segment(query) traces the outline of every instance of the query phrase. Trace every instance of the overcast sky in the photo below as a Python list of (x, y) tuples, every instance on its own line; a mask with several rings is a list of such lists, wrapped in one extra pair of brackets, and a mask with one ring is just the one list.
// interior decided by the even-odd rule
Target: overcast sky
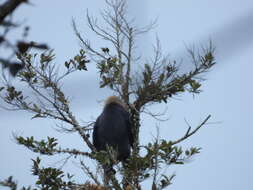
[[(183, 95), (169, 101), (167, 105), (169, 120), (163, 124), (144, 116), (142, 121), (141, 142), (143, 145), (151, 139), (157, 125), (161, 125), (160, 132), (162, 138), (171, 139), (178, 139), (187, 129), (185, 118), (193, 126), (199, 124), (208, 114), (212, 115), (211, 121), (216, 123), (208, 125), (202, 129), (193, 137), (183, 144), (184, 147), (197, 146), (202, 147), (202, 152), (186, 165), (168, 168), (168, 172), (178, 174), (168, 189), (181, 190), (185, 189), (208, 190), (222, 190), (226, 189), (235, 190), (252, 190), (253, 168), (252, 162), (253, 158), (253, 150), (251, 146), (253, 141), (253, 132), (251, 119), (253, 111), (252, 67), (253, 53), (253, 0), (211, 0), (189, 0), (185, 1), (179, 0), (162, 1), (154, 0), (129, 1), (130, 15), (135, 17), (138, 25), (146, 24), (154, 18), (158, 18), (158, 24), (156, 29), (148, 35), (142, 36), (139, 41), (139, 50), (143, 57), (149, 54), (151, 45), (154, 41), (155, 35), (159, 36), (164, 51), (170, 54), (174, 58), (185, 57), (185, 45), (200, 44), (206, 43), (212, 38), (216, 49), (217, 64), (211, 72), (207, 73), (207, 78), (202, 87), (203, 92), (199, 96)], [(56, 62), (61, 64), (75, 54), (80, 47), (71, 26), (71, 19), (75, 18), (83, 35), (98, 47), (103, 46), (103, 42), (89, 32), (85, 24), (85, 12), (88, 8), (90, 13), (96, 16), (105, 5), (102, 0), (83, 1), (79, 0), (73, 1), (61, 0), (31, 1), (33, 5), (20, 7), (15, 15), (16, 20), (23, 22), (31, 26), (29, 39), (40, 42), (47, 42), (56, 52)], [(33, 183), (30, 173), (31, 159), (37, 156), (24, 148), (14, 143), (12, 136), (13, 132), (27, 136), (34, 136), (39, 139), (48, 136), (56, 136), (65, 147), (69, 146), (86, 150), (81, 141), (76, 134), (68, 135), (56, 133), (53, 129), (55, 121), (30, 120), (31, 115), (24, 112), (8, 112), (0, 109), (1, 132), (0, 137), (0, 180), (13, 174), (20, 184), (28, 185)], [(83, 72), (67, 82), (65, 87), (66, 91), (73, 99), (72, 107), (81, 122), (93, 119), (100, 114), (102, 107), (101, 100), (110, 95), (110, 91), (98, 88), (95, 66), (88, 66), (89, 72)], [(65, 169), (74, 173), (81, 174), (77, 166), (70, 162)], [(53, 159), (49, 158), (47, 164), (52, 165), (61, 159), (59, 157)], [(162, 110), (165, 106), (155, 106), (154, 110)], [(187, 63), (182, 63), (182, 69), (188, 69)], [(20, 34), (13, 32), (13, 36), (16, 37)], [(80, 182), (85, 179), (77, 178)]]

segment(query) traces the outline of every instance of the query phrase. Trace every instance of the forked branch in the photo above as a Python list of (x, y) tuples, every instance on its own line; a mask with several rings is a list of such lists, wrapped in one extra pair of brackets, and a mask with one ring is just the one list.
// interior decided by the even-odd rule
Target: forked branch
[(191, 128), (190, 125), (187, 131), (183, 137), (175, 141), (173, 141), (172, 140), (171, 145), (173, 145), (177, 144), (185, 140), (197, 132), (200, 128), (204, 126), (211, 117), (211, 115), (208, 115), (204, 121), (192, 131), (191, 132)]

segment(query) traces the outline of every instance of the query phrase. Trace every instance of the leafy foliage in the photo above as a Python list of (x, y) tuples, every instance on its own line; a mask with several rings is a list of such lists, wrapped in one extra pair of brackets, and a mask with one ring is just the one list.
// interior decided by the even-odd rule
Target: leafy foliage
[(14, 182), (12, 177), (10, 176), (9, 178), (5, 180), (0, 182), (0, 185), (7, 187), (8, 187), (12, 190), (16, 190), (17, 189), (17, 185), (16, 182)]
[(74, 59), (70, 59), (70, 61), (66, 62), (65, 61), (65, 66), (67, 69), (71, 69), (80, 70), (80, 71), (83, 70), (87, 71), (86, 63), (89, 63), (90, 62), (87, 58), (84, 50), (82, 49), (81, 49), (78, 55), (75, 56)]
[(56, 144), (58, 144), (56, 139), (54, 138), (47, 137), (47, 141), (43, 140), (39, 141), (35, 141), (33, 136), (31, 137), (24, 138), (21, 136), (17, 137), (16, 138), (17, 142), (20, 144), (25, 146), (33, 151), (38, 153), (52, 155), (55, 150), (54, 148), (58, 145)]
[(63, 178), (65, 177), (64, 172), (59, 169), (55, 168), (50, 168), (52, 167), (46, 168), (40, 168), (40, 162), (41, 162), (40, 158), (36, 158), (38, 159), (33, 160), (32, 174), (38, 177), (36, 183), (39, 187), (39, 189), (55, 190), (62, 189), (70, 190), (73, 188), (74, 184), (74, 183), (71, 178), (73, 177), (72, 175), (68, 174), (67, 174), (66, 178), (67, 176), (68, 181), (64, 181)]

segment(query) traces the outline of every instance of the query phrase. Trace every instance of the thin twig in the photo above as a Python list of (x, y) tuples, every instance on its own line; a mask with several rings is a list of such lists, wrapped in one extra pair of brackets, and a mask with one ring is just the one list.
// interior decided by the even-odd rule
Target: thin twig
[(172, 142), (171, 145), (174, 145), (179, 143), (183, 141), (197, 132), (201, 127), (205, 125), (208, 120), (210, 119), (211, 115), (208, 115), (206, 119), (197, 127), (192, 131), (190, 133), (191, 127), (189, 127), (187, 131), (183, 137), (177, 140)]

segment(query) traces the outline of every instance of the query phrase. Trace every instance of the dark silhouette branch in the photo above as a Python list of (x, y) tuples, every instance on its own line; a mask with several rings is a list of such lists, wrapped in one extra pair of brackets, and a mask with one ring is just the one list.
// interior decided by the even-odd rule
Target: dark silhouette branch
[(0, 23), (2, 23), (6, 17), (13, 13), (18, 6), (23, 3), (27, 3), (29, 1), (27, 0), (7, 0), (6, 2), (1, 5), (0, 6)]

